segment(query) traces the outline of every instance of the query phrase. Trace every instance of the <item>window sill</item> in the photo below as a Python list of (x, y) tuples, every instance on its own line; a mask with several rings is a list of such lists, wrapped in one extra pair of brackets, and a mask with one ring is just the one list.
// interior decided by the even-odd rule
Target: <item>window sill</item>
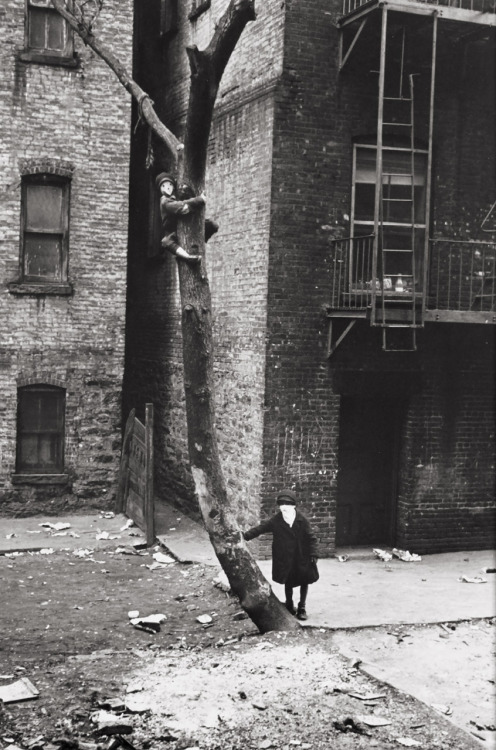
[(63, 485), (69, 482), (69, 474), (12, 474), (11, 477), (12, 484), (39, 485)]
[(77, 57), (73, 56), (66, 56), (33, 51), (31, 50), (24, 50), (19, 52), (18, 57), (22, 62), (31, 63), (36, 63), (73, 68), (78, 67), (79, 61)]
[(58, 282), (48, 283), (20, 282), (11, 282), (7, 284), (8, 290), (11, 294), (26, 295), (34, 295), (69, 296), (73, 294), (73, 285), (69, 283), (56, 283)]
[(199, 3), (198, 6), (193, 9), (188, 15), (188, 19), (191, 21), (195, 20), (201, 15), (208, 10), (211, 6), (211, 0), (203, 0), (203, 2)]

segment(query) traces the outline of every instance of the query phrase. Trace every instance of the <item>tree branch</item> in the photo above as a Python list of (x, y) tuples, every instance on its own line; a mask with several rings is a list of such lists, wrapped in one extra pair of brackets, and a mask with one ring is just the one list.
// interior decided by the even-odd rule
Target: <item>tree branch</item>
[(152, 101), (147, 93), (134, 81), (118, 58), (103, 44), (96, 39), (88, 26), (82, 23), (68, 10), (64, 0), (51, 0), (52, 4), (69, 25), (80, 37), (86, 45), (90, 47), (108, 66), (114, 73), (123, 86), (139, 104), (141, 113), (144, 119), (156, 135), (167, 146), (175, 163), (178, 159), (184, 145), (176, 137), (161, 121), (154, 109)]
[(214, 106), (221, 78), (228, 61), (247, 23), (255, 19), (255, 0), (230, 0), (228, 7), (216, 25), (214, 34), (207, 48), (201, 51), (194, 46), (187, 49), (191, 73), (191, 85), (185, 137), (185, 149), (194, 157), (189, 160), (191, 171), (186, 169), (185, 179), (198, 191), (204, 189), (203, 180), (205, 173), (205, 162)]

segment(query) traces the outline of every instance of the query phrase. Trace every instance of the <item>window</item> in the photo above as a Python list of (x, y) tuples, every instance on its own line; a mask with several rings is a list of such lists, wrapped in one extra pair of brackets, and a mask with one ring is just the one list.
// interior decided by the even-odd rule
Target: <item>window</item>
[(27, 0), (26, 33), (26, 39), (25, 43), (26, 49), (23, 59), (50, 62), (58, 62), (62, 59), (72, 59), (74, 52), (72, 31), (65, 20), (51, 4), (50, 0)]
[(16, 470), (17, 474), (62, 474), (64, 465), (64, 432), (65, 410), (65, 390), (59, 387), (44, 385), (35, 385), (18, 388), (17, 450)]
[(40, 284), (61, 283), (67, 282), (69, 211), (69, 180), (54, 175), (38, 174), (22, 178), (22, 185), (21, 278), (21, 282)]
[[(408, 274), (409, 265), (408, 252), (414, 243), (417, 282), (421, 277), (425, 230), (427, 153), (419, 149), (415, 150), (413, 164), (413, 207), (412, 203), (412, 152), (404, 148), (385, 148), (383, 152), (383, 194), (380, 238), (384, 248), (398, 252), (389, 252), (387, 256), (390, 267), (384, 270), (385, 274)], [(374, 231), (374, 214), (377, 150), (375, 145), (356, 145), (354, 152), (354, 185), (352, 201), (352, 237), (371, 235)], [(352, 263), (356, 266), (356, 258)]]

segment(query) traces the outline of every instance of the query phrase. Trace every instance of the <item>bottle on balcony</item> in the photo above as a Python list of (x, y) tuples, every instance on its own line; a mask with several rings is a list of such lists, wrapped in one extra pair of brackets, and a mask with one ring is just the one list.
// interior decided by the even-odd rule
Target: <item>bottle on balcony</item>
[(394, 290), (395, 292), (400, 293), (404, 292), (404, 286), (401, 274), (399, 274), (396, 280)]

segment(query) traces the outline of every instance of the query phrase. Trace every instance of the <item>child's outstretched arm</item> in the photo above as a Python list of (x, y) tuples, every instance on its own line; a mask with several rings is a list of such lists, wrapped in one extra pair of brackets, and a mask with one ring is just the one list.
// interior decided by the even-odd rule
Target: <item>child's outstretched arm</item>
[(272, 524), (272, 519), (268, 519), (268, 520), (250, 529), (245, 532), (243, 532), (243, 536), (246, 541), (249, 541), (263, 534), (268, 533), (272, 533), (273, 529)]

